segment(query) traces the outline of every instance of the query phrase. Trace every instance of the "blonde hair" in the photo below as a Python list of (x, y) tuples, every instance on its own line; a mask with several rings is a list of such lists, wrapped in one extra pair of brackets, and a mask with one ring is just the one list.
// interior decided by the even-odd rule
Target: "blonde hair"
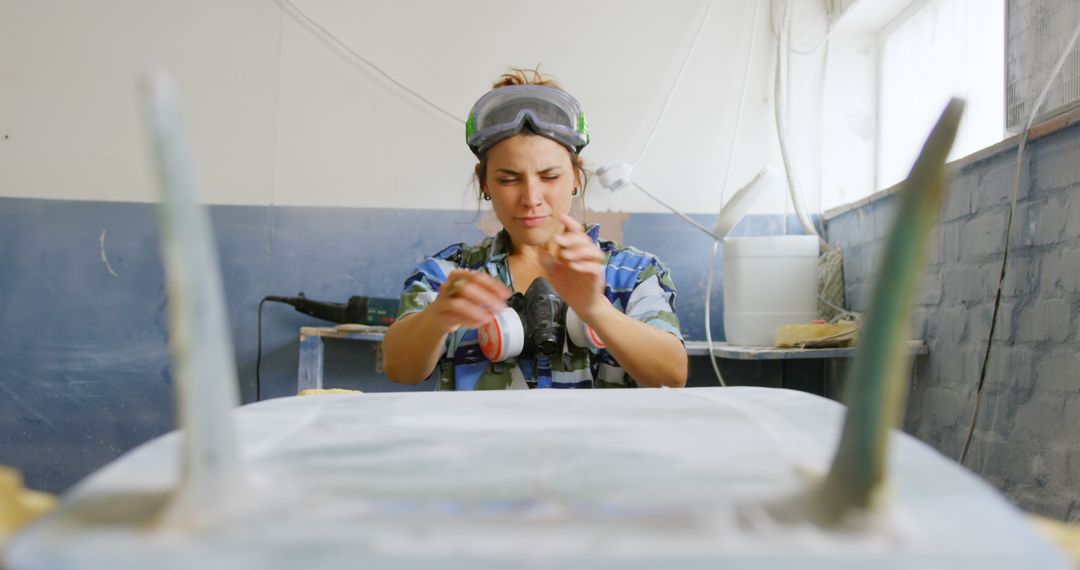
[(540, 66), (539, 64), (534, 68), (512, 68), (507, 72), (501, 75), (499, 79), (494, 82), (492, 88), (497, 89), (503, 87), (517, 85), (544, 85), (562, 90), (562, 88), (555, 79), (540, 72)]

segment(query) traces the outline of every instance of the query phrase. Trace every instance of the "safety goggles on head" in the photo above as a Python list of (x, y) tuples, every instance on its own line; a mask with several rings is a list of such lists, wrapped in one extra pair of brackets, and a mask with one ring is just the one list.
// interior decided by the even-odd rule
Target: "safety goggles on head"
[(494, 89), (483, 96), (474, 104), (466, 124), (466, 140), (471, 150), (479, 157), (497, 142), (519, 133), (527, 127), (537, 134), (559, 142), (575, 153), (580, 152), (589, 142), (588, 124), (581, 106), (571, 95), (560, 89), (547, 86), (526, 84), (508, 86)]

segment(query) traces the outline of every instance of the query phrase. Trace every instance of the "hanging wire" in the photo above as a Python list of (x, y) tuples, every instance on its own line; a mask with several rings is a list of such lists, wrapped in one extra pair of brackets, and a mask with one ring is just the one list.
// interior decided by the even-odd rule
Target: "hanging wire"
[[(821, 40), (811, 48), (804, 50), (798, 49), (789, 45), (789, 52), (801, 55), (811, 55), (819, 50), (828, 43), (835, 28), (833, 25), (834, 17), (834, 8), (829, 0), (823, 0), (826, 18), (826, 33)], [(775, 16), (772, 11), (772, 7), (770, 4), (770, 28), (774, 38), (779, 39), (780, 32), (776, 28)], [(785, 7), (790, 0), (783, 0)]]
[(1008, 266), (1011, 236), (1022, 167), (1022, 159), (1031, 126), (1051, 87), (1080, 36), (1080, 22), (1078, 22), (1076, 28), (1058, 59), (1048, 79), (1033, 106), (1021, 135), (1016, 160), (1014, 182), (1010, 196), (1010, 209), (1006, 225), (1004, 250), (988, 337), (976, 390), (974, 407), (960, 456), (959, 463), (964, 464), (971, 444), (981, 405), (981, 397), (989, 365), (994, 335), (999, 314), (1001, 299)]
[(655, 201), (668, 209), (696, 228), (700, 230), (715, 240), (719, 238), (715, 235), (712, 231), (654, 195), (647, 191), (645, 188), (635, 181), (631, 181), (631, 184), (637, 188), (642, 192)]
[(272, 0), (281, 7), (283, 12), (302, 25), (314, 30), (322, 40), (351, 55), (353, 59), (350, 63), (361, 62), (369, 69), (375, 72), (389, 82), (425, 104), (435, 111), (460, 124), (465, 124), (462, 119), (396, 79), (373, 62), (358, 53), (289, 0)]
[(780, 37), (777, 46), (777, 55), (774, 82), (774, 113), (779, 145), (783, 164), (792, 203), (801, 226), (808, 235), (818, 236), (821, 248), (826, 251), (829, 247), (818, 233), (805, 211), (805, 207), (802, 203), (802, 197), (798, 190), (797, 176), (788, 146), (786, 117), (783, 107), (787, 101), (787, 95), (784, 76), (788, 69), (788, 52), (790, 37), (790, 29), (791, 7), (790, 2), (784, 2), (784, 9), (781, 21)]
[(705, 298), (705, 322), (706, 338), (711, 365), (720, 386), (726, 387), (727, 385), (719, 369), (718, 361), (716, 356), (711, 333), (711, 294), (714, 277), (716, 262), (720, 241), (716, 239), (713, 243), (708, 270)]
[(699, 40), (713, 5), (713, 1), (709, 0), (704, 14), (698, 23), (698, 27), (693, 40), (684, 58), (679, 72), (668, 93), (664, 103), (661, 108), (660, 112), (642, 147), (632, 162), (635, 165), (645, 153), (664, 118), (669, 105), (677, 88), (680, 83)]
[[(736, 112), (736, 119), (731, 147), (721, 187), (721, 206), (725, 201), (725, 196), (738, 143), (741, 123), (743, 105), (748, 86), (748, 82), (757, 30), (757, 24), (761, 0), (757, 0), (755, 4), (754, 11), (751, 22), (751, 31), (743, 80)], [(718, 361), (713, 344), (711, 329), (711, 297), (719, 245), (724, 236), (715, 236), (710, 257), (705, 296), (705, 323), (706, 339), (711, 366), (720, 386), (727, 386), (719, 369)]]
[[(680, 70), (670, 88), (656, 120), (653, 125), (642, 146), (631, 164), (636, 164), (641, 158), (649, 147), (659, 127), (662, 123), (674, 94), (677, 90), (694, 52), (712, 8), (713, 0), (708, 0), (705, 11), (698, 23), (694, 38), (683, 59)], [(702, 231), (714, 239), (718, 239), (713, 232), (688, 216), (649, 192), (645, 188), (635, 181), (630, 182), (648, 197), (669, 210), (696, 228)]]

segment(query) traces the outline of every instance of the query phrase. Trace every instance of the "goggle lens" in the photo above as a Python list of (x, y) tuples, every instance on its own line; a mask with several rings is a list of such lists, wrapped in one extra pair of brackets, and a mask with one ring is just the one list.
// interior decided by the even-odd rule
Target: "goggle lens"
[(475, 104), (466, 124), (466, 136), (468, 144), (475, 154), (480, 155), (497, 142), (518, 133), (528, 126), (538, 134), (555, 140), (577, 153), (589, 142), (588, 125), (578, 103), (568, 93), (551, 87), (538, 85), (517, 85), (494, 89), (484, 96)]

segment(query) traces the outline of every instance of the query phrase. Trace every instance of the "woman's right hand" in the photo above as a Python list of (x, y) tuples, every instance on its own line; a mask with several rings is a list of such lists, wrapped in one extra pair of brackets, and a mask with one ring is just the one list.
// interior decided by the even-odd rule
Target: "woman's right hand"
[(510, 297), (511, 291), (499, 281), (484, 272), (458, 269), (450, 273), (440, 288), (436, 298), (421, 312), (407, 315), (394, 322), (386, 333), (383, 342), (383, 369), (388, 378), (399, 383), (416, 384), (430, 377), (444, 351), (446, 335), (462, 327), (475, 328), (486, 324), (494, 315), (505, 307), (505, 301)]
[(499, 312), (506, 307), (506, 301), (511, 295), (509, 288), (485, 272), (459, 269), (451, 272), (440, 288), (437, 298), (427, 309), (436, 325), (446, 333), (451, 333), (462, 327), (477, 328), (489, 321)]

